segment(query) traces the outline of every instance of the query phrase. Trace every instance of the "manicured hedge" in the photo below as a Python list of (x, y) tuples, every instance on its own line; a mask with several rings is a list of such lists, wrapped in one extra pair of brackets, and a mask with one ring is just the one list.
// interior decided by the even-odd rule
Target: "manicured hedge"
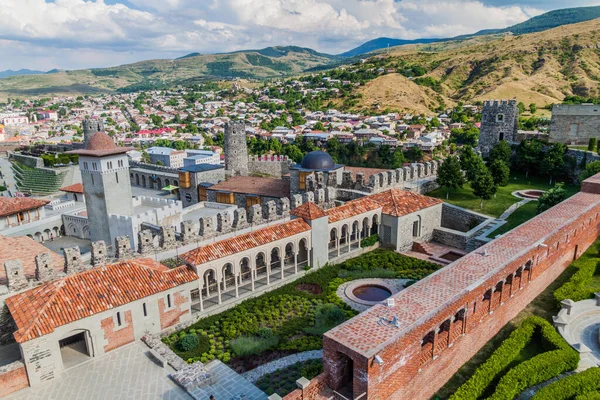
[(593, 297), (594, 291), (589, 286), (599, 266), (598, 257), (598, 249), (600, 246), (600, 241), (596, 241), (580, 258), (572, 263), (572, 267), (577, 268), (577, 272), (571, 276), (569, 280), (554, 292), (554, 297), (559, 307), (562, 300), (570, 299), (576, 302), (582, 300), (588, 299)]
[(494, 379), (513, 363), (525, 347), (534, 337), (534, 333), (538, 330), (543, 346), (547, 351), (519, 364), (505, 373), (499, 382), (491, 399), (512, 399), (520, 392), (526, 388), (554, 377), (566, 371), (575, 369), (579, 360), (579, 354), (570, 347), (554, 329), (550, 323), (540, 317), (529, 317), (498, 347), (485, 363), (479, 366), (471, 378), (466, 382), (451, 396), (451, 400), (475, 400), (481, 397)]
[(539, 390), (532, 398), (532, 400), (569, 400), (574, 398), (578, 399), (587, 399), (598, 398), (598, 391), (600, 388), (600, 368), (591, 368), (582, 372), (566, 377)]
[(362, 240), (360, 245), (363, 248), (372, 246), (378, 242), (379, 242), (379, 236), (376, 234), (369, 236)]

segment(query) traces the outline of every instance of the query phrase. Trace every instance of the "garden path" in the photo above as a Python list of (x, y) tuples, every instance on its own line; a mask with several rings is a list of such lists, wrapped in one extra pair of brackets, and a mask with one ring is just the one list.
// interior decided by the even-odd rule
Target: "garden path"
[(571, 371), (560, 375), (556, 377), (526, 389), (517, 396), (514, 400), (527, 400), (531, 399), (536, 392), (545, 387), (553, 383), (566, 377), (574, 374), (575, 372)]
[(488, 239), (488, 236), (501, 226), (506, 223), (506, 219), (519, 208), (532, 200), (533, 199), (525, 199), (513, 204), (507, 209), (496, 219), (489, 223), (480, 234), (478, 238)]
[(290, 355), (270, 362), (242, 374), (242, 376), (251, 382), (255, 383), (259, 379), (265, 375), (287, 367), (297, 363), (313, 359), (321, 359), (323, 355), (323, 350), (314, 350)]

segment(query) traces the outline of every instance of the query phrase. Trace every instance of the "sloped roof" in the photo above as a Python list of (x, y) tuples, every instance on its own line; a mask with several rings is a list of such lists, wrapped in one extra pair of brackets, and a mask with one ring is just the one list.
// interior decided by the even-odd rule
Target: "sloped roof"
[(96, 132), (90, 138), (86, 148), (66, 152), (66, 154), (76, 154), (85, 156), (100, 157), (125, 153), (135, 149), (131, 147), (118, 147), (110, 137), (104, 132)]
[(0, 285), (7, 285), (7, 278), (5, 270), (3, 266), (6, 261), (18, 259), (21, 260), (25, 276), (29, 279), (34, 279), (36, 267), (35, 257), (42, 253), (49, 253), (53, 262), (52, 266), (58, 273), (64, 269), (64, 259), (58, 254), (54, 252), (27, 236), (7, 237), (0, 235)]
[(319, 206), (312, 202), (307, 202), (296, 208), (290, 212), (290, 214), (304, 219), (305, 220), (312, 220), (320, 218), (327, 216), (323, 209), (319, 207)]
[(359, 199), (350, 201), (341, 206), (324, 211), (328, 216), (329, 223), (335, 222), (349, 218), (371, 211), (381, 208), (383, 206), (373, 200), (372, 201), (372, 196), (368, 196)]
[(442, 200), (412, 192), (399, 189), (392, 189), (381, 193), (370, 196), (370, 198), (382, 206), (383, 208), (382, 212), (387, 215), (398, 217), (410, 214), (435, 205), (441, 204)]
[(220, 241), (215, 243), (192, 250), (180, 256), (185, 261), (194, 265), (199, 265), (263, 245), (310, 230), (310, 226), (302, 219), (296, 219), (285, 223), (268, 227)]
[(83, 188), (83, 184), (81, 183), (77, 183), (72, 185), (61, 188), (60, 187), (60, 191), (74, 193), (79, 193), (83, 194), (84, 193)]
[(264, 196), (275, 198), (290, 197), (290, 180), (259, 177), (245, 176), (234, 176), (224, 181), (211, 186), (209, 190), (230, 192)]
[(189, 266), (182, 266), (170, 270), (166, 267), (149, 258), (140, 258), (93, 269), (52, 281), (7, 298), (6, 303), (17, 326), (14, 336), (17, 342), (22, 343), (53, 332), (55, 328), (170, 289), (198, 279), (197, 274)]
[(11, 215), (21, 212), (32, 210), (42, 207), (48, 204), (51, 201), (45, 200), (41, 200), (33, 198), (22, 197), (12, 198), (4, 197), (0, 196), (0, 217)]

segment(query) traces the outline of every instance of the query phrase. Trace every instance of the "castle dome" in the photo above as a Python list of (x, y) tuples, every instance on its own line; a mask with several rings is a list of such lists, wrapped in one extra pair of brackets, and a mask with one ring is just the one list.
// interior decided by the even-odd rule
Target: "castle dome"
[(131, 147), (119, 147), (114, 142), (105, 132), (95, 132), (90, 138), (85, 148), (66, 152), (66, 154), (76, 154), (84, 156), (99, 157), (122, 154), (135, 149)]
[(312, 151), (305, 156), (302, 160), (300, 165), (303, 169), (318, 170), (323, 170), (334, 169), (335, 163), (331, 156), (327, 153), (322, 151)]

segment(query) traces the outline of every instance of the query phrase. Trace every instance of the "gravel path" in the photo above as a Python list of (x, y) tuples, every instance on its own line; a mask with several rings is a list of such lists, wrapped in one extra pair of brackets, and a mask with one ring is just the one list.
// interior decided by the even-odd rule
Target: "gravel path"
[(308, 351), (291, 355), (272, 361), (242, 374), (242, 376), (254, 384), (259, 379), (265, 375), (297, 363), (313, 359), (321, 359), (323, 355), (323, 350), (314, 350), (312, 351)]

